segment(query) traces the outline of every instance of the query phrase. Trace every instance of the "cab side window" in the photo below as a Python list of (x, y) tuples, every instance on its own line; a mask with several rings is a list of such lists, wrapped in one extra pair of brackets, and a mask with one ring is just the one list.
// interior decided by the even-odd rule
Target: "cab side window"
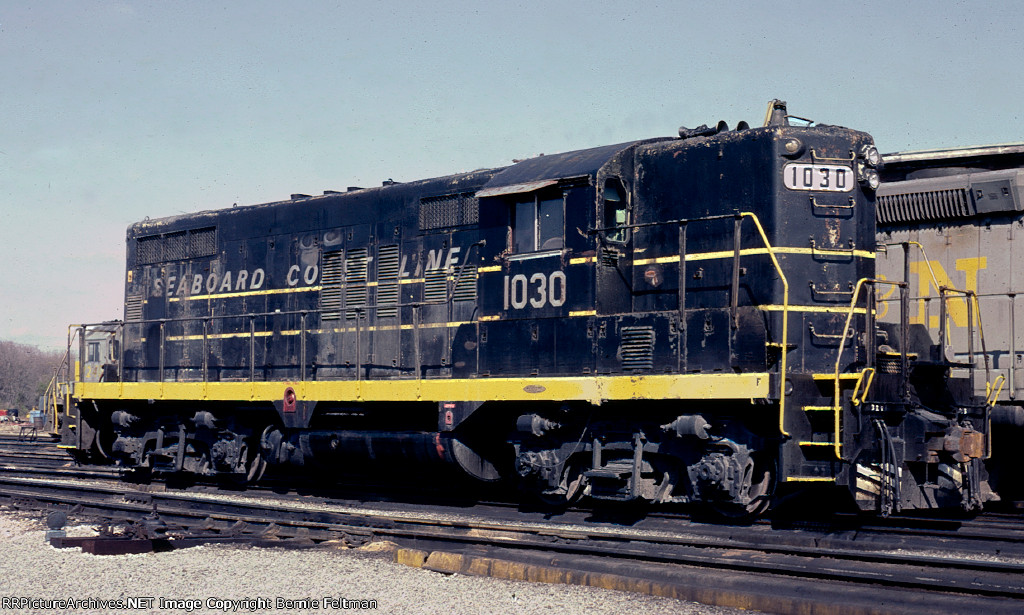
[(616, 177), (607, 178), (604, 184), (602, 195), (604, 206), (603, 226), (607, 229), (615, 229), (606, 231), (605, 236), (607, 241), (615, 243), (626, 243), (629, 239), (629, 228), (613, 228), (617, 227), (627, 227), (630, 223), (630, 213), (627, 193), (620, 179)]
[(538, 251), (562, 249), (564, 243), (564, 199), (560, 195), (556, 197), (552, 195), (543, 196), (537, 195), (530, 195), (521, 198), (514, 203), (512, 211), (513, 241), (514, 252), (519, 254)]

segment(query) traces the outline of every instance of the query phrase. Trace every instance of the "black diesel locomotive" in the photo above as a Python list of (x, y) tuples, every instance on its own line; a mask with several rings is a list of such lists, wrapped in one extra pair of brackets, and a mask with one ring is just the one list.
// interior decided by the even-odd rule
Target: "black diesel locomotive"
[[(773, 101), (763, 127), (681, 129), (679, 138), (650, 139), (528, 159), (506, 167), (378, 187), (139, 222), (128, 229), (125, 316), (111, 335), (112, 356), (98, 382), (76, 381), (63, 409), (62, 444), (79, 457), (162, 471), (241, 475), (256, 481), (268, 463), (350, 464), (352, 458), (450, 462), (478, 479), (514, 482), (534, 497), (556, 505), (586, 495), (598, 499), (705, 503), (727, 514), (759, 514), (780, 494), (817, 486), (846, 491), (864, 511), (980, 505), (983, 480), (977, 468), (988, 451), (986, 405), (971, 397), (969, 380), (950, 377), (949, 364), (916, 346), (906, 319), (884, 326), (874, 319), (875, 219), (878, 154), (868, 134), (834, 126), (791, 125), (783, 102)], [(956, 482), (940, 466), (962, 469)]]

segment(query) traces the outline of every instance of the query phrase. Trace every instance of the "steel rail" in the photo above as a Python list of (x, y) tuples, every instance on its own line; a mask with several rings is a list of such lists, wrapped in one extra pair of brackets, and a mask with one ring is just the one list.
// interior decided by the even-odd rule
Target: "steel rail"
[(591, 557), (663, 565), (710, 568), (725, 571), (770, 575), (777, 578), (825, 580), (867, 587), (899, 588), (953, 595), (1024, 600), (1024, 563), (980, 561), (945, 557), (874, 552), (851, 548), (824, 548), (705, 536), (628, 533), (622, 529), (565, 527), (549, 523), (509, 524), (495, 521), (440, 520), (428, 514), (414, 515), (302, 507), (253, 497), (249, 501), (177, 492), (149, 493), (127, 489), (122, 485), (90, 485), (82, 482), (66, 483), (0, 477), (0, 496), (26, 501), (34, 499), (52, 505), (77, 505), (103, 515), (124, 518), (139, 518), (157, 511), (162, 518), (187, 526), (214, 522), (224, 528), (241, 522), (250, 527), (274, 528), (279, 535), (324, 540), (340, 537), (358, 542), (376, 539), (446, 545), (448, 549), (501, 548), (531, 553), (559, 553), (567, 557)]

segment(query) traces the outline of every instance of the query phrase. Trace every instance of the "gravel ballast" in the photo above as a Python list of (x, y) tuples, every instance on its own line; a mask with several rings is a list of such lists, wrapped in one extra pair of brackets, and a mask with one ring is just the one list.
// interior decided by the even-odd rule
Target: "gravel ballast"
[[(130, 611), (140, 613), (294, 613), (351, 612), (364, 611), (386, 613), (491, 613), (591, 615), (628, 613), (679, 614), (737, 614), (744, 611), (593, 588), (508, 581), (459, 575), (446, 575), (393, 563), (391, 552), (374, 548), (363, 550), (323, 547), (299, 550), (215, 545), (145, 555), (95, 556), (76, 549), (54, 549), (45, 543), (43, 522), (9, 510), (0, 510), (0, 613), (92, 612), (129, 612), (127, 608), (104, 608), (101, 601), (153, 598), (149, 607)], [(68, 535), (93, 535), (88, 525), (69, 528)], [(53, 604), (57, 600), (88, 601), (74, 605)], [(38, 602), (9, 602), (28, 598)]]

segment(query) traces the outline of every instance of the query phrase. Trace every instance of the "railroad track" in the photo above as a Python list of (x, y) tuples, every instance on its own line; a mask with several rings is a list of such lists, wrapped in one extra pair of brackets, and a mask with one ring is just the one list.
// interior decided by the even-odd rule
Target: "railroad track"
[[(980, 517), (961, 518), (897, 516), (886, 519), (869, 516), (834, 514), (830, 516), (815, 515), (804, 519), (785, 517), (759, 520), (748, 527), (694, 522), (691, 513), (668, 510), (639, 510), (621, 507), (601, 508), (578, 507), (563, 511), (557, 516), (561, 523), (584, 524), (604, 521), (612, 526), (627, 525), (648, 531), (679, 532), (681, 527), (698, 528), (702, 534), (720, 536), (744, 536), (753, 541), (769, 540), (765, 535), (784, 536), (777, 530), (789, 530), (789, 536), (814, 537), (815, 544), (826, 542), (857, 543), (857, 548), (875, 548), (883, 542), (886, 548), (920, 549), (929, 548), (928, 539), (942, 540), (946, 548), (981, 556), (1024, 557), (1024, 516), (1017, 514), (986, 514)], [(418, 480), (397, 488), (392, 484), (356, 480), (324, 486), (328, 479), (318, 475), (300, 477), (270, 477), (259, 484), (246, 487), (246, 493), (288, 504), (301, 495), (308, 500), (347, 506), (385, 505), (396, 511), (417, 512), (428, 502), (452, 511), (472, 510), (473, 514), (499, 522), (514, 514), (517, 519), (542, 520), (550, 516), (550, 510), (526, 510), (517, 502), (498, 497), (501, 492), (478, 491), (467, 495), (468, 486), (430, 487)], [(124, 487), (140, 490), (172, 488), (215, 494), (228, 485), (233, 493), (242, 489), (238, 484), (210, 481), (183, 482), (174, 476), (168, 479), (145, 477), (115, 466), (81, 466), (69, 464), (70, 458), (53, 443), (33, 446), (36, 452), (8, 451), (0, 439), (0, 465), (8, 476), (109, 479), (119, 477), (126, 480)]]
[(15, 445), (20, 445), (40, 447), (46, 447), (55, 446), (59, 440), (58, 437), (50, 434), (37, 432), (34, 436), (24, 435), (10, 431), (0, 432), (0, 446)]
[[(73, 510), (78, 514), (161, 527), (161, 533), (182, 545), (214, 541), (286, 544), (340, 541), (352, 546), (385, 539), (403, 545), (395, 557), (402, 562), (444, 572), (595, 584), (724, 605), (776, 612), (878, 613), (885, 612), (1019, 612), (1024, 606), (1024, 528), (1003, 518), (993, 523), (1007, 536), (1002, 556), (991, 560), (992, 537), (984, 534), (986, 520), (960, 525), (972, 530), (959, 537), (947, 526), (928, 534), (911, 534), (900, 541), (883, 541), (869, 528), (837, 533), (805, 529), (781, 530), (760, 523), (749, 527), (721, 526), (656, 519), (627, 528), (609, 523), (581, 523), (572, 513), (549, 521), (538, 515), (518, 515), (516, 523), (475, 514), (421, 508), (417, 511), (339, 505), (322, 498), (262, 493), (235, 495), (160, 490), (160, 485), (134, 486), (114, 481), (28, 478), (23, 476), (0, 476), (0, 501), (12, 506)], [(948, 551), (991, 559), (944, 555)]]
[(110, 468), (87, 468), (74, 466), (72, 458), (64, 451), (58, 448), (58, 440), (48, 434), (40, 435), (33, 439), (26, 439), (10, 433), (0, 434), (0, 469), (6, 476), (52, 476), (107, 477), (118, 474)]

